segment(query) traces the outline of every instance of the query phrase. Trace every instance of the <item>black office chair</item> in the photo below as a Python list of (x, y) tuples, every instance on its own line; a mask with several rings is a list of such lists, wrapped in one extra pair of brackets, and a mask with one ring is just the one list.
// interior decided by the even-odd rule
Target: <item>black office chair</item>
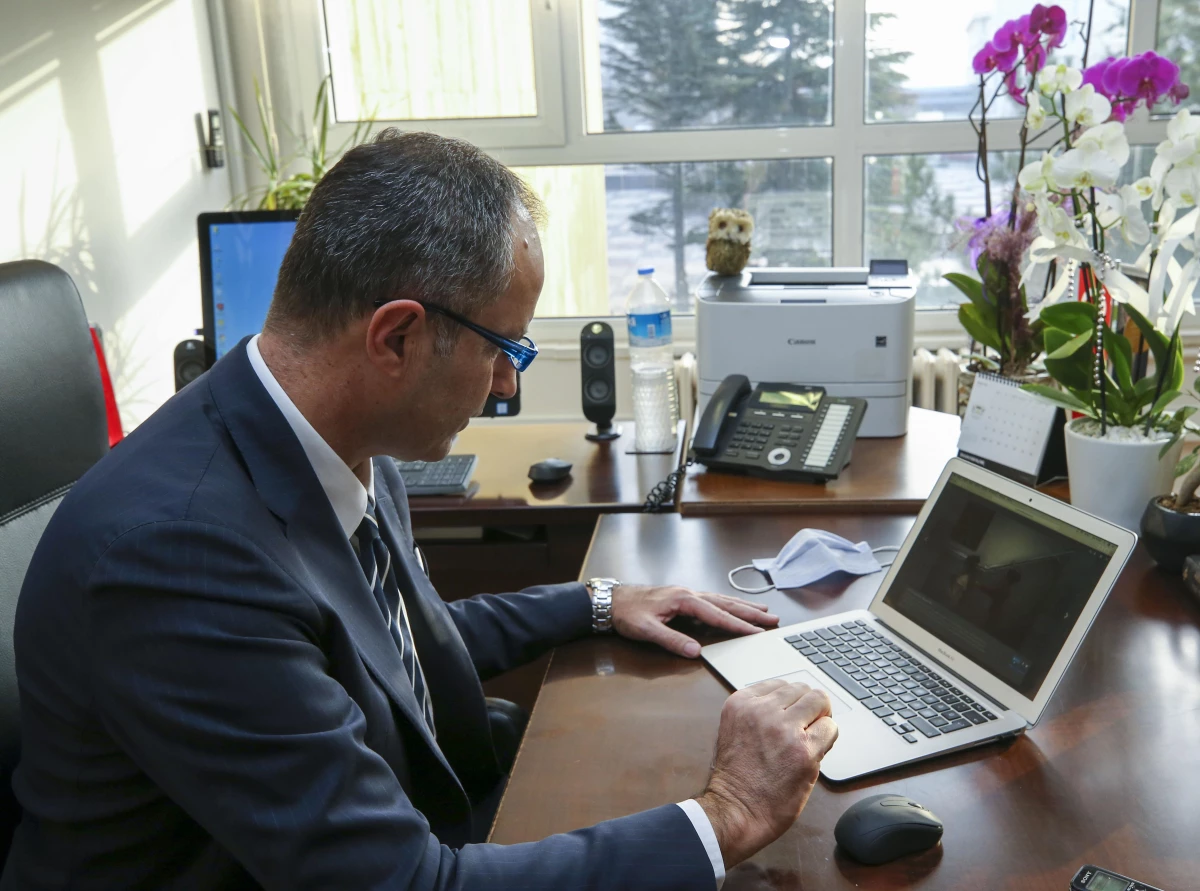
[(0, 868), (21, 814), (10, 785), (20, 748), (18, 691), (15, 673), (12, 634), (17, 599), (30, 559), (49, 519), (71, 485), (109, 450), (104, 397), (95, 353), (79, 293), (70, 277), (55, 265), (33, 260), (0, 264)]

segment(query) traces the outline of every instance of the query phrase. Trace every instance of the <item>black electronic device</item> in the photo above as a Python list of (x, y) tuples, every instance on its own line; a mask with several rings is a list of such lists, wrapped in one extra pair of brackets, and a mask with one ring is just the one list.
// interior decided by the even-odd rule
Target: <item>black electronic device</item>
[(709, 401), (694, 435), (691, 449), (694, 460), (712, 469), (793, 481), (825, 482), (837, 477), (850, 460), (854, 442), (867, 408), (866, 401), (857, 397), (831, 397), (823, 388), (789, 383), (762, 383), (752, 390), (748, 377), (732, 374), (723, 381)]
[(175, 346), (173, 357), (175, 388), (177, 392), (203, 374), (208, 366), (205, 358), (204, 341), (197, 339), (186, 339)]
[(1093, 865), (1086, 865), (1081, 867), (1072, 880), (1070, 886), (1071, 891), (1161, 891), (1161, 889)]
[(583, 326), (580, 339), (582, 402), (584, 416), (596, 425), (596, 430), (585, 434), (589, 440), (598, 441), (612, 440), (620, 436), (620, 430), (613, 427), (612, 420), (616, 412), (615, 355), (613, 330), (607, 323), (596, 321)]
[(450, 455), (436, 462), (394, 460), (404, 483), (406, 492), (408, 496), (465, 494), (470, 486), (471, 476), (477, 461), (477, 456), (472, 454)]
[(488, 396), (484, 408), (481, 413), (481, 417), (512, 417), (519, 414), (521, 402), (520, 397), (520, 376), (518, 372), (517, 377), (517, 389), (514, 395), (507, 399), (499, 399), (493, 395)]
[(942, 837), (944, 829), (942, 822), (928, 809), (905, 796), (886, 793), (866, 798), (849, 807), (838, 820), (834, 832), (836, 842), (853, 859), (864, 864), (875, 865), (885, 863), (905, 855), (929, 849), (938, 843)]
[(563, 479), (569, 475), (573, 466), (571, 462), (556, 458), (550, 458), (538, 462), (530, 466), (528, 473), (529, 478), (535, 482), (555, 482)]

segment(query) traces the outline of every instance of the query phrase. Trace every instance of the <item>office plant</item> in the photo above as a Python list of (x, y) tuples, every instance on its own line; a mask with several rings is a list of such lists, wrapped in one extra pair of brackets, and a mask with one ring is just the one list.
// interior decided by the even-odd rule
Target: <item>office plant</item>
[[(282, 156), (273, 118), (256, 78), (254, 88), (259, 134), (257, 139), (235, 108), (230, 111), (265, 181), (265, 185), (251, 191), (232, 203), (239, 209), (284, 210), (303, 208), (316, 184), (333, 164), (347, 149), (364, 141), (370, 133), (372, 121), (357, 122), (349, 138), (333, 151), (329, 150), (331, 76), (326, 76), (318, 86), (309, 132), (305, 134), (291, 133), (298, 147), (294, 153), (286, 157)], [(289, 173), (295, 163), (306, 159), (308, 169)]]

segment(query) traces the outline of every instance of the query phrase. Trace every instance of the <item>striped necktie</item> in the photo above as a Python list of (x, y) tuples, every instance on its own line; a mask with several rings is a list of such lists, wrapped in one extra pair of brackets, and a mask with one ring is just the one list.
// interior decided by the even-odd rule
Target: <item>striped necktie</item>
[(359, 558), (365, 575), (388, 625), (427, 725), (436, 739), (436, 731), (432, 706), (428, 690), (414, 644), (403, 598), (400, 594), (389, 550), (381, 536), (373, 501), (369, 501), (363, 519), (356, 532)]

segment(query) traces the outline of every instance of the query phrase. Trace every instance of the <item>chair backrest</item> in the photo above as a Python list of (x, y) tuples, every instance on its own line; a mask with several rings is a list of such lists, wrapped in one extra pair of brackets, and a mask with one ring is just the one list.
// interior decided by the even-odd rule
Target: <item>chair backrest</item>
[(0, 264), (0, 865), (5, 857), (20, 812), (11, 791), (11, 778), (20, 751), (19, 706), (12, 635), (17, 600), (32, 554), (55, 508), (73, 483), (109, 450), (106, 413), (97, 360), (80, 297), (70, 277), (58, 267), (37, 260)]

